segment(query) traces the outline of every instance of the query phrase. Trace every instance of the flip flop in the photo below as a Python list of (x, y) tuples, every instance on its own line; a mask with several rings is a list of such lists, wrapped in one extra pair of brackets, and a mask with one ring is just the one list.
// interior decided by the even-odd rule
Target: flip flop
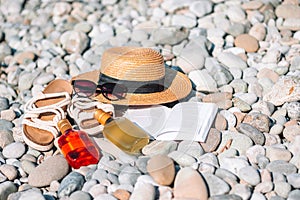
[(81, 130), (92, 136), (94, 136), (102, 132), (103, 128), (103, 125), (99, 124), (99, 123), (94, 117), (95, 108), (96, 109), (101, 109), (107, 112), (111, 113), (112, 117), (114, 117), (114, 109), (113, 105), (109, 104), (105, 104), (91, 99), (82, 97), (74, 96), (71, 102), (68, 107), (67, 111), (69, 116), (74, 119), (80, 130)]
[(42, 93), (32, 98), (25, 104), (24, 109), (24, 116), (22, 122), (22, 135), (25, 143), (31, 147), (40, 151), (47, 151), (53, 147), (53, 142), (59, 133), (56, 127), (57, 122), (61, 119), (66, 118), (66, 110), (71, 101), (72, 85), (68, 81), (60, 79), (56, 79), (49, 83)]

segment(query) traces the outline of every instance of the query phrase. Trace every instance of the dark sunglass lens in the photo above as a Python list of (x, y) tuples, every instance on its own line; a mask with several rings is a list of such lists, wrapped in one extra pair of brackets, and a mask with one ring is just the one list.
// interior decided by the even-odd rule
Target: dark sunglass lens
[(96, 90), (97, 86), (94, 82), (86, 80), (76, 80), (74, 81), (73, 82), (73, 87), (75, 91), (78, 95), (85, 96), (89, 97), (90, 96), (94, 94)]
[(103, 85), (102, 86), (102, 92), (105, 97), (110, 100), (112, 100), (112, 101), (121, 99), (125, 97), (127, 92), (127, 88), (124, 86), (119, 84), (111, 83), (107, 83)]

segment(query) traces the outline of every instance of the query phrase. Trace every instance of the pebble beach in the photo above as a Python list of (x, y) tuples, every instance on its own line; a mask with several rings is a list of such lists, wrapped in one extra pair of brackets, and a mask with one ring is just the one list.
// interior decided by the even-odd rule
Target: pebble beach
[[(0, 200), (175, 200), (300, 200), (300, 0), (131, 0), (82, 0), (78, 1), (32, 0), (0, 0)], [(102, 150), (102, 157), (98, 164), (72, 169), (56, 148), (43, 152), (27, 147), (22, 137), (22, 119), (24, 115), (24, 104), (34, 96), (41, 92), (48, 83), (57, 78), (68, 80), (82, 73), (98, 69), (101, 64), (101, 56), (106, 49), (117, 46), (137, 46), (154, 48), (161, 52), (168, 66), (179, 66), (193, 83), (193, 93), (186, 101), (216, 103), (219, 109), (215, 120), (204, 143), (192, 141), (152, 141), (144, 147), (139, 155), (128, 155), (102, 138), (93, 138)]]

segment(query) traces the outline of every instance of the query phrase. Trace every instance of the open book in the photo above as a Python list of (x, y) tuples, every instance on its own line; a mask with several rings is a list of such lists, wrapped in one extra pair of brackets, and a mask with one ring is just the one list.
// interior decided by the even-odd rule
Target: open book
[(127, 118), (138, 125), (146, 131), (154, 138), (158, 140), (190, 140), (202, 142), (205, 142), (208, 133), (213, 121), (214, 121), (218, 108), (216, 104), (211, 103), (189, 102), (177, 103), (173, 108), (169, 108), (165, 106), (160, 105), (143, 108), (131, 108), (126, 111), (124, 115)]

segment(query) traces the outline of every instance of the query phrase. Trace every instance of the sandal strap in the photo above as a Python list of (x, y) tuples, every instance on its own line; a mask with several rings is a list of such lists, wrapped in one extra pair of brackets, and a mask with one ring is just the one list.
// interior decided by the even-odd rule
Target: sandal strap
[(52, 134), (54, 137), (55, 139), (59, 134), (59, 133), (56, 128), (48, 125), (37, 123), (29, 120), (25, 118), (22, 120), (22, 124), (30, 126), (36, 128), (48, 131), (48, 132), (52, 133)]

